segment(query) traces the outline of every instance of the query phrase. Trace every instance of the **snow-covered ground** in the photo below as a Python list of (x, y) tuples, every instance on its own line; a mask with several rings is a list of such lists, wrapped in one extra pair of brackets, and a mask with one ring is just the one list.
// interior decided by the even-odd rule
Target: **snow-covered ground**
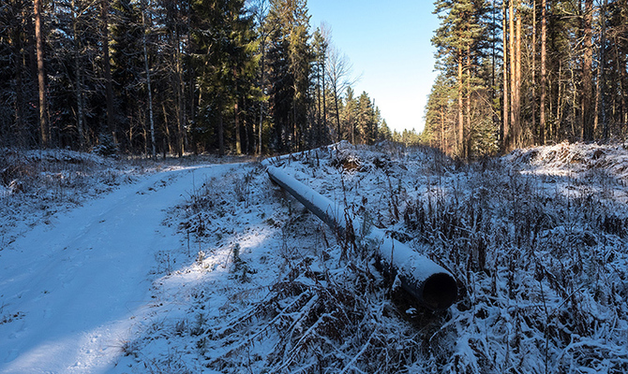
[[(3, 180), (0, 264), (0, 373), (255, 373), (466, 372), (471, 373), (628, 372), (628, 208), (628, 151), (622, 146), (566, 144), (516, 151), (507, 156), (468, 165), (458, 164), (435, 151), (382, 144), (372, 147), (354, 147), (344, 143), (331, 148), (282, 159), (275, 164), (285, 172), (339, 204), (370, 226), (380, 228), (446, 268), (458, 279), (460, 293), (457, 302), (445, 312), (427, 312), (407, 298), (394, 281), (379, 273), (373, 257), (361, 244), (364, 228), (353, 237), (338, 237), (301, 204), (272, 184), (260, 163), (150, 167), (125, 168), (92, 155), (66, 154), (66, 168), (34, 173), (5, 172), (23, 181), (23, 191)], [(37, 160), (51, 158), (42, 152)]]
[(116, 363), (125, 341), (133, 338), (138, 320), (147, 315), (153, 302), (150, 292), (151, 282), (149, 274), (155, 264), (155, 256), (160, 249), (176, 247), (179, 240), (160, 223), (166, 218), (166, 210), (185, 199), (192, 190), (193, 181), (211, 177), (221, 177), (226, 171), (226, 166), (207, 166), (182, 168), (141, 178), (141, 182), (125, 185), (101, 198), (90, 201), (83, 206), (47, 218), (46, 222), (37, 225), (0, 250), (0, 314), (2, 318), (0, 326), (0, 371), (10, 373), (101, 372)]

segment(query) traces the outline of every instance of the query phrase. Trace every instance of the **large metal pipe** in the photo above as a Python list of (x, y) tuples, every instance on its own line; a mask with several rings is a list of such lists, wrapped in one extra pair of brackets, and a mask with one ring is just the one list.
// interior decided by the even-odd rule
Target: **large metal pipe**
[[(413, 296), (422, 305), (432, 310), (443, 310), (451, 306), (457, 296), (457, 283), (452, 274), (426, 257), (418, 253), (402, 243), (388, 236), (383, 230), (373, 228), (366, 234), (364, 242), (374, 246), (385, 270), (396, 275), (403, 289)], [(348, 224), (353, 225), (354, 232), (358, 232), (359, 224), (353, 217), (348, 223), (344, 209), (328, 198), (323, 196), (304, 184), (291, 177), (275, 166), (268, 166), (267, 171), (271, 179), (287, 191), (334, 230), (338, 229), (345, 230)]]

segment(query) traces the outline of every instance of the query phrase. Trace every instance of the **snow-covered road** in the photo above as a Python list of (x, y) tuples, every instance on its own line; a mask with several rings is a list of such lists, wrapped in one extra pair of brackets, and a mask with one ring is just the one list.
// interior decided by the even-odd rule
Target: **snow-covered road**
[(213, 166), (180, 169), (151, 175), (140, 183), (124, 186), (103, 198), (91, 201), (79, 208), (52, 218), (50, 223), (36, 226), (0, 252), (0, 373), (98, 373), (107, 371), (121, 355), (125, 342), (131, 341), (140, 328), (139, 323), (150, 310), (150, 270), (156, 265), (155, 255), (157, 251), (179, 245), (179, 240), (170, 229), (162, 225), (166, 209), (180, 202), (207, 178), (227, 172), (234, 165), (217, 165)]

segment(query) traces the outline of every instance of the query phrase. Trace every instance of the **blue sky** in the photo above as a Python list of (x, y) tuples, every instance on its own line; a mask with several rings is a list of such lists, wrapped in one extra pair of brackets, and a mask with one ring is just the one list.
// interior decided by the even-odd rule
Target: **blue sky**
[(308, 0), (308, 7), (311, 18), (312, 33), (323, 21), (332, 29), (332, 43), (347, 56), (353, 66), (353, 76), (362, 78), (353, 86), (357, 96), (365, 90), (380, 109), (383, 117), (391, 128), (400, 131), (404, 129), (415, 129), (420, 132), (423, 127), (424, 108), (433, 82), (436, 76), (434, 72), (434, 49), (430, 42), (433, 32), (438, 26), (438, 18), (432, 14), (433, 4), (431, 0), (390, 0), (386, 1), (342, 0)]

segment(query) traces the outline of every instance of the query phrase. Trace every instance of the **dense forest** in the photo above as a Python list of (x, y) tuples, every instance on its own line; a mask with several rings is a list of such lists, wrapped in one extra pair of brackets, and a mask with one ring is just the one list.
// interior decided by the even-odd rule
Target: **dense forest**
[(436, 0), (435, 11), (441, 21), (432, 41), (436, 48), (438, 77), (429, 96), (426, 112), (426, 128), (422, 135), (425, 142), (459, 157), (475, 157), (535, 144), (540, 145), (565, 141), (605, 141), (613, 139), (623, 140), (628, 134), (628, 4), (627, 0), (516, 0), (504, 1), (464, 0), (458, 1)]
[(35, 147), (57, 147), (106, 153), (182, 155), (186, 152), (211, 152), (221, 154), (264, 154), (304, 149), (343, 139), (366, 144), (394, 136), (400, 140), (409, 139), (414, 133), (392, 134), (368, 94), (353, 92), (350, 60), (332, 43), (329, 27), (311, 29), (306, 0), (5, 0), (0, 7), (0, 146)]

